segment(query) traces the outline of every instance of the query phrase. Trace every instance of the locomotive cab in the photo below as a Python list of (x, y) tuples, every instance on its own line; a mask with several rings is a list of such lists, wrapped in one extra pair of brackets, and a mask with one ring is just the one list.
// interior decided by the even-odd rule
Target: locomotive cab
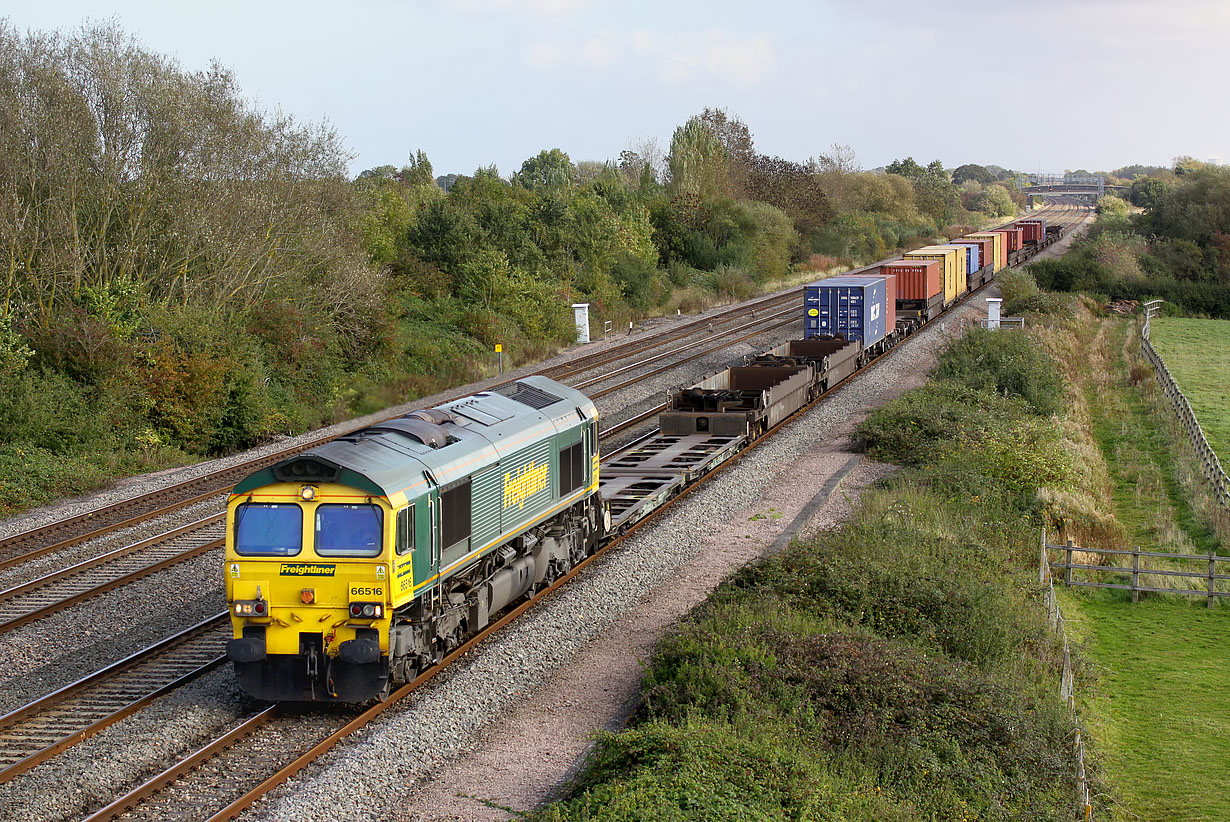
[[(227, 592), (234, 635), (226, 647), (244, 691), (264, 699), (357, 701), (388, 690), (388, 643), (398, 519), (387, 499), (336, 483), (278, 483), (233, 496), (228, 505), (228, 531), (226, 539)], [(402, 536), (402, 542), (415, 542), (411, 534)]]

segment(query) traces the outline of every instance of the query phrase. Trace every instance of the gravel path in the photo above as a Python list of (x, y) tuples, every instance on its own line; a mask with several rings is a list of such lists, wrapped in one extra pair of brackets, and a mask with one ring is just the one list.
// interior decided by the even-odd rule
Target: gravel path
[[(978, 301), (916, 336), (861, 377), (629, 538), (616, 552), (412, 697), (278, 790), (246, 815), (247, 819), (284, 820), (481, 818), (482, 802), (451, 804), (456, 793), (515, 800), (522, 809), (535, 804), (575, 768), (592, 729), (620, 722), (640, 676), (639, 659), (660, 630), (702, 598), (727, 572), (763, 551), (849, 457), (838, 443), (862, 412), (921, 382), (935, 353), (948, 337), (983, 314), (985, 304)], [(833, 508), (823, 507), (817, 514), (820, 524), (841, 518), (843, 496), (834, 493)], [(850, 488), (867, 483), (880, 468), (868, 465), (849, 475)], [(557, 758), (530, 755), (560, 748)], [(580, 715), (572, 709), (581, 704), (596, 706)], [(636, 623), (636, 613), (647, 614), (648, 623)], [(603, 660), (602, 665), (585, 667), (584, 660)], [(591, 646), (596, 638), (613, 645)]]

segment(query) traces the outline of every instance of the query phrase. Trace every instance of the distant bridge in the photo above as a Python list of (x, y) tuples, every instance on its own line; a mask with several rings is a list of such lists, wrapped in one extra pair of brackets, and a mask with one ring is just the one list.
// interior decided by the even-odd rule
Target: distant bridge
[(1124, 186), (1107, 186), (1102, 175), (1074, 174), (1070, 173), (1058, 174), (1026, 174), (1020, 175), (1017, 179), (1018, 186), (1023, 193), (1034, 195), (1060, 195), (1074, 197), (1080, 199), (1095, 200), (1103, 196), (1107, 191), (1126, 190)]

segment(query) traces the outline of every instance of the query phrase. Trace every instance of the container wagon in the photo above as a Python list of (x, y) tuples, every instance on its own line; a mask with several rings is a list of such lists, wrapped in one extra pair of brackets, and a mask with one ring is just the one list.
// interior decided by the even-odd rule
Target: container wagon
[(812, 399), (813, 369), (810, 365), (759, 365), (728, 368), (705, 379), (693, 386), (671, 391), (668, 408), (659, 414), (659, 427), (663, 436), (685, 436), (693, 434), (710, 434), (723, 437), (757, 437), (792, 414)]
[(812, 395), (818, 396), (839, 383), (857, 370), (862, 350), (861, 342), (849, 340), (839, 335), (831, 338), (795, 340), (787, 342), (753, 358), (752, 363), (768, 365), (806, 365), (811, 367), (813, 380)]

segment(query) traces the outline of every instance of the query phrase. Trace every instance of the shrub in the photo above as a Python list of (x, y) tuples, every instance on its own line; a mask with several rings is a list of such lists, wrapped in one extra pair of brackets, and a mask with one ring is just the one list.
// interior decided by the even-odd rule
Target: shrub
[(1049, 415), (1058, 411), (1062, 398), (1062, 378), (1054, 359), (1027, 335), (975, 329), (959, 339), (941, 356), (936, 372), (937, 379), (952, 378), (974, 388), (984, 388), (1006, 396), (1023, 398), (1038, 414)]
[(845, 822), (903, 822), (914, 817), (907, 802), (860, 788), (855, 775), (826, 765), (794, 746), (747, 739), (724, 723), (695, 719), (680, 727), (654, 721), (621, 734), (601, 733), (582, 780), (573, 790), (573, 799), (548, 807), (527, 817), (538, 822), (564, 822), (570, 820), (593, 822), (679, 822), (700, 819), (800, 819), (820, 817)]
[(976, 389), (956, 380), (934, 381), (911, 391), (869, 414), (856, 430), (856, 441), (878, 460), (909, 466), (918, 466), (931, 461), (957, 437), (974, 432), (998, 432), (1028, 411), (1024, 401)]

